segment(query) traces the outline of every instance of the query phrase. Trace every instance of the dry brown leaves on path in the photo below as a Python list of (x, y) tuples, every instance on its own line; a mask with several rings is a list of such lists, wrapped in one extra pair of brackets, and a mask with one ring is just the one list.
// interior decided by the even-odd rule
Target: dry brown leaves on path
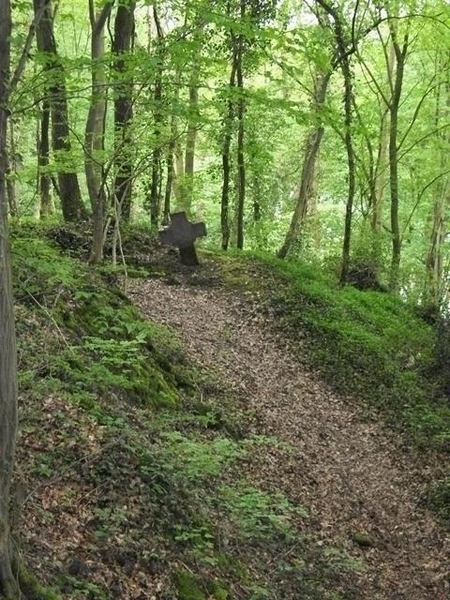
[(282, 452), (277, 460), (277, 452), (261, 453), (248, 463), (249, 475), (256, 483), (269, 480), (290, 499), (306, 507), (310, 515), (307, 526), (318, 539), (344, 547), (349, 554), (364, 562), (366, 570), (358, 576), (358, 598), (363, 600), (445, 600), (450, 597), (448, 586), (450, 546), (449, 535), (436, 522), (430, 513), (418, 505), (423, 486), (420, 470), (399, 449), (392, 435), (380, 423), (367, 421), (355, 405), (336, 396), (314, 376), (306, 371), (297, 359), (280, 346), (279, 340), (269, 327), (248, 320), (238, 295), (217, 288), (196, 288), (180, 282), (170, 285), (159, 279), (131, 283), (129, 295), (147, 318), (166, 324), (179, 333), (189, 354), (204, 366), (216, 373), (239, 394), (245, 396), (249, 408), (255, 411), (264, 434), (273, 435), (294, 447), (289, 459)]

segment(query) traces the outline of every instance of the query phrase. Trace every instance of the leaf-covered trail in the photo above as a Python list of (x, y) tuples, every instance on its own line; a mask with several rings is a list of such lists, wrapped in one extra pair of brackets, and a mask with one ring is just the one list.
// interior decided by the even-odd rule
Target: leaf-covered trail
[(282, 347), (278, 338), (268, 327), (248, 318), (238, 297), (219, 288), (195, 288), (180, 282), (171, 286), (158, 278), (131, 284), (130, 296), (148, 318), (168, 325), (178, 331), (190, 355), (207, 368), (215, 372), (237, 392), (244, 395), (249, 407), (255, 410), (265, 434), (276, 436), (294, 447), (289, 460), (280, 460), (275, 451), (258, 457), (252, 467), (254, 480), (269, 480), (292, 500), (308, 509), (307, 529), (325, 543), (331, 541), (344, 547), (350, 555), (362, 561), (367, 569), (359, 576), (357, 597), (364, 600), (447, 600), (450, 596), (448, 586), (450, 547), (450, 537), (419, 504), (423, 483), (423, 475), (407, 456), (401, 453), (391, 435), (379, 423), (367, 421), (354, 405), (336, 396), (312, 374), (307, 373), (298, 360)]

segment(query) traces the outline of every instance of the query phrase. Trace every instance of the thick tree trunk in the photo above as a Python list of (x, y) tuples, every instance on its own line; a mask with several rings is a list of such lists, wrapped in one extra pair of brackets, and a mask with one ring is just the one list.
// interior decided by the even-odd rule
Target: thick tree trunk
[[(46, 86), (48, 99), (51, 107), (52, 131), (52, 146), (58, 166), (58, 180), (63, 216), (66, 221), (76, 221), (87, 217), (87, 212), (82, 202), (77, 173), (73, 168), (69, 167), (71, 160), (71, 149), (67, 98), (63, 65), (59, 59), (53, 31), (53, 16), (50, 0), (47, 0), (45, 12), (36, 29), (36, 38), (38, 51), (46, 57), (44, 68), (47, 74)], [(33, 0), (35, 14), (38, 18), (43, 0)]]
[(127, 59), (131, 53), (134, 28), (134, 20), (135, 0), (130, 0), (126, 3), (122, 2), (118, 5), (114, 26), (113, 52), (115, 56), (113, 66), (117, 73), (117, 81), (115, 85), (114, 104), (115, 138), (115, 170), (114, 195), (121, 208), (121, 214), (124, 221), (129, 221), (131, 214), (131, 207), (133, 172), (133, 142), (131, 134), (131, 127), (133, 116), (133, 80)]
[(11, 481), (15, 452), (15, 445), (17, 429), (17, 371), (15, 330), (7, 217), (8, 211), (6, 189), (6, 178), (8, 165), (7, 151), (8, 82), (10, 63), (11, 6), (9, 0), (1, 0), (0, 5), (0, 594), (9, 600), (19, 600), (20, 595), (17, 582), (12, 571), (12, 550), (9, 534), (9, 516)]
[[(309, 205), (314, 193), (314, 184), (316, 169), (316, 165), (322, 139), (325, 131), (323, 125), (320, 124), (308, 133), (305, 145), (302, 168), (300, 187), (298, 197), (290, 225), (283, 244), (277, 254), (278, 258), (285, 258), (288, 254), (292, 247), (301, 237), (303, 228), (308, 214)], [(325, 100), (328, 84), (331, 77), (331, 71), (319, 75), (312, 104), (312, 112), (320, 122), (320, 110)]]

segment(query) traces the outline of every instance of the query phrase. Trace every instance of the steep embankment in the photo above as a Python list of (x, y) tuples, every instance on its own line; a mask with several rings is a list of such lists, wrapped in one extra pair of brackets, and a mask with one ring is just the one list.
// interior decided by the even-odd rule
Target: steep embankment
[(160, 279), (135, 282), (131, 289), (131, 296), (147, 317), (175, 328), (192, 358), (214, 372), (233, 389), (256, 415), (259, 433), (274, 436), (292, 449), (288, 459), (276, 447), (249, 455), (244, 470), (256, 485), (268, 485), (283, 492), (290, 501), (305, 507), (309, 515), (304, 524), (307, 531), (317, 536), (317, 543), (336, 546), (361, 563), (361, 572), (351, 585), (352, 593), (359, 599), (445, 600), (448, 591), (448, 559), (450, 552), (450, 539), (428, 511), (418, 506), (424, 489), (423, 473), (402, 450), (391, 434), (380, 423), (367, 420), (357, 406), (335, 395), (284, 348), (279, 335), (275, 336), (267, 327), (249, 319), (238, 296), (215, 287), (204, 289), (187, 285), (180, 279), (169, 285)]

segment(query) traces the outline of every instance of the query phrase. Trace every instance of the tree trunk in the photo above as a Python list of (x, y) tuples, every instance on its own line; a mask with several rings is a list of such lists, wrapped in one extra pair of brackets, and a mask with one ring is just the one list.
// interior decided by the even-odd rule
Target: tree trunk
[(44, 99), (42, 103), (38, 145), (38, 165), (39, 169), (38, 174), (39, 182), (38, 180), (40, 201), (40, 217), (45, 218), (53, 213), (53, 204), (51, 194), (51, 179), (47, 171), (49, 164), (50, 140), (49, 141), (50, 121), (50, 106), (48, 100)]
[[(314, 184), (317, 160), (322, 139), (325, 131), (323, 125), (321, 123), (308, 133), (305, 145), (302, 168), (300, 188), (297, 201), (291, 221), (290, 226), (285, 238), (283, 245), (278, 252), (277, 256), (284, 259), (288, 254), (295, 242), (297, 242), (301, 236), (308, 212), (309, 204), (314, 192)], [(316, 118), (320, 120), (320, 111), (325, 100), (327, 88), (331, 77), (331, 71), (319, 74), (316, 84), (314, 96), (312, 104), (312, 111)]]
[(12, 470), (14, 462), (17, 427), (17, 373), (15, 327), (11, 277), (10, 253), (8, 237), (6, 180), (8, 164), (7, 157), (7, 129), (9, 87), (11, 17), (10, 0), (1, 0), (0, 5), (0, 594), (8, 600), (19, 600), (20, 594), (12, 569), (12, 546), (10, 540), (9, 512)]
[(115, 170), (114, 195), (121, 208), (121, 214), (124, 221), (129, 221), (131, 214), (131, 207), (133, 172), (133, 142), (130, 130), (133, 118), (133, 80), (127, 59), (131, 52), (134, 29), (134, 20), (135, 0), (130, 0), (126, 3), (122, 2), (118, 5), (114, 26), (114, 38), (112, 50), (115, 56), (113, 64), (118, 80), (115, 85), (114, 106), (115, 138)]
[(154, 142), (155, 146), (152, 152), (151, 170), (150, 205), (150, 221), (152, 226), (156, 228), (159, 223), (161, 199), (161, 161), (162, 157), (161, 138), (161, 132), (163, 124), (162, 98), (163, 92), (163, 84), (162, 79), (165, 59), (164, 42), (164, 35), (155, 6), (153, 8), (153, 13), (157, 34), (157, 42), (155, 56), (156, 60), (154, 90), (153, 96), (154, 104)]
[[(237, 173), (238, 177), (237, 200), (237, 248), (242, 250), (244, 245), (244, 213), (245, 205), (246, 183), (245, 158), (244, 149), (245, 121), (244, 122), (245, 107), (243, 68), (244, 38), (240, 34), (237, 39), (237, 52), (236, 79), (239, 96), (237, 104), (237, 119), (238, 123), (237, 142)], [(245, 0), (241, 0), (241, 20), (244, 21), (245, 15)]]
[[(443, 275), (443, 246), (446, 236), (446, 219), (449, 201), (449, 180), (446, 175), (438, 184), (434, 195), (431, 218), (431, 231), (429, 235), (430, 243), (425, 262), (426, 266), (426, 285), (424, 295), (424, 300), (426, 304), (439, 310), (444, 296), (443, 291), (444, 286)], [(450, 136), (441, 125), (447, 123), (450, 115), (450, 81), (448, 80), (438, 86), (436, 102), (436, 129), (442, 131), (438, 134), (440, 158), (441, 173), (446, 173), (448, 150), (450, 143)], [(448, 64), (438, 58), (437, 65), (440, 72), (447, 72)], [(445, 93), (444, 100), (442, 98), (441, 87)]]
[[(389, 106), (383, 110), (381, 117), (379, 141), (378, 153), (374, 176), (375, 178), (372, 208), (371, 227), (374, 237), (374, 255), (377, 256), (381, 251), (379, 241), (382, 225), (382, 207), (387, 178), (388, 166), (389, 131), (390, 131), (389, 112)], [(387, 74), (388, 82), (392, 82), (395, 60), (395, 50), (391, 42), (389, 53), (387, 60)]]
[(352, 216), (355, 192), (356, 188), (356, 173), (355, 156), (353, 144), (352, 129), (352, 101), (353, 89), (349, 59), (346, 53), (342, 32), (339, 26), (340, 34), (337, 35), (341, 42), (341, 69), (343, 74), (344, 80), (345, 136), (345, 144), (347, 156), (348, 170), (348, 192), (346, 205), (344, 235), (342, 254), (342, 262), (340, 282), (343, 286), (347, 281), (350, 262), (351, 233), (352, 227)]
[(394, 24), (390, 24), (391, 34), (395, 55), (396, 64), (393, 91), (390, 106), (389, 155), (390, 188), (391, 204), (391, 225), (392, 251), (390, 277), (390, 288), (393, 292), (398, 289), (402, 242), (399, 221), (399, 191), (398, 168), (398, 147), (397, 143), (398, 133), (398, 113), (402, 89), (405, 60), (408, 48), (408, 34), (405, 34), (402, 49), (399, 44)]
[[(87, 212), (82, 202), (77, 173), (70, 165), (72, 159), (68, 113), (67, 97), (65, 83), (64, 67), (59, 59), (53, 31), (53, 16), (50, 0), (47, 0), (46, 9), (44, 15), (38, 24), (36, 31), (37, 50), (45, 56), (44, 68), (47, 74), (46, 92), (51, 108), (52, 132), (52, 146), (58, 166), (58, 180), (63, 216), (66, 221), (76, 221), (87, 217)], [(42, 0), (33, 0), (35, 14), (37, 19), (42, 4)]]
[(193, 197), (193, 187), (195, 155), (195, 151), (197, 135), (198, 103), (198, 87), (199, 71), (198, 64), (194, 64), (189, 87), (189, 120), (186, 135), (186, 144), (184, 164), (184, 174), (181, 184), (181, 206), (188, 214), (191, 212)]
[(195, 151), (198, 132), (199, 110), (198, 104), (199, 100), (200, 61), (203, 43), (203, 31), (204, 27), (203, 16), (193, 24), (194, 29), (193, 34), (193, 42), (195, 49), (191, 64), (191, 70), (189, 82), (189, 95), (188, 118), (184, 163), (184, 175), (180, 183), (180, 203), (183, 209), (189, 214), (192, 207), (194, 189)]
[(324, 0), (316, 0), (317, 4), (331, 17), (337, 51), (335, 64), (340, 66), (344, 81), (344, 125), (345, 129), (344, 140), (344, 144), (346, 149), (348, 170), (348, 189), (346, 205), (343, 243), (342, 252), (342, 264), (341, 268), (340, 281), (342, 285), (347, 281), (350, 262), (350, 255), (352, 224), (352, 216), (354, 200), (356, 188), (356, 168), (355, 155), (352, 130), (353, 120), (353, 88), (351, 68), (347, 42), (343, 27), (343, 18), (334, 5), (330, 4)]
[(104, 189), (104, 166), (103, 161), (105, 117), (106, 111), (106, 86), (105, 67), (103, 62), (104, 52), (104, 26), (113, 6), (108, 1), (96, 17), (95, 11), (96, 9), (94, 0), (89, 0), (89, 10), (91, 29), (91, 57), (92, 61), (91, 76), (91, 97), (85, 132), (85, 165), (86, 181), (92, 210), (93, 226), (93, 233), (92, 244), (89, 262), (94, 265), (101, 262), (103, 258), (104, 228), (106, 201)]
[(236, 84), (236, 76), (237, 60), (235, 43), (233, 43), (233, 51), (231, 71), (229, 85), (230, 96), (227, 103), (227, 112), (224, 119), (224, 134), (222, 150), (222, 160), (223, 178), (221, 200), (221, 221), (222, 243), (222, 249), (227, 250), (229, 245), (230, 235), (229, 210), (230, 201), (229, 196), (230, 185), (231, 163), (230, 154), (234, 120), (234, 102), (232, 97)]

